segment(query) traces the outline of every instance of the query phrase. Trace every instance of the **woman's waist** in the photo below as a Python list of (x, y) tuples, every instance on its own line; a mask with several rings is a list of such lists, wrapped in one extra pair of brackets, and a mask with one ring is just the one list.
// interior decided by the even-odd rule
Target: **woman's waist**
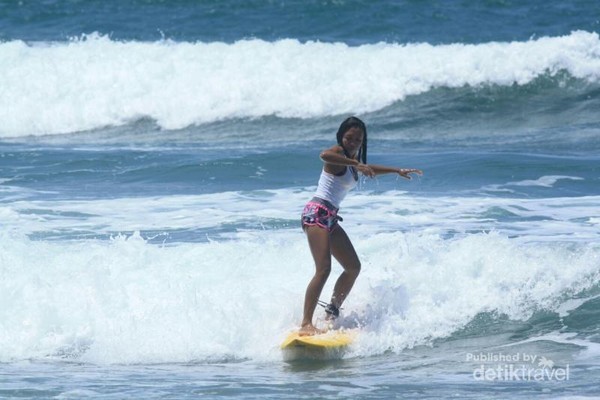
[(340, 208), (334, 204), (330, 201), (326, 199), (322, 198), (318, 196), (314, 196), (309, 202), (310, 203), (316, 203), (322, 205), (331, 210), (337, 212)]

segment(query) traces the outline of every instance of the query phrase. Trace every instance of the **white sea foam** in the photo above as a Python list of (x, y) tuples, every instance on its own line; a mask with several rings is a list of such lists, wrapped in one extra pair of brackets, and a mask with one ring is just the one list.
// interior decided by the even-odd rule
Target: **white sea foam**
[(504, 185), (508, 186), (533, 186), (548, 187), (552, 187), (560, 180), (583, 180), (583, 178), (571, 176), (552, 175), (550, 176), (544, 176), (539, 178), (535, 180), (526, 180), (515, 182), (509, 182)]
[(583, 338), (575, 332), (563, 332), (557, 331), (525, 339), (524, 340), (508, 344), (506, 347), (518, 346), (527, 343), (544, 341), (575, 346), (579, 347), (582, 350), (577, 354), (576, 359), (588, 361), (600, 359), (600, 345), (594, 340), (587, 340)]
[(563, 302), (558, 310), (556, 310), (560, 317), (564, 317), (568, 316), (571, 312), (579, 307), (589, 301), (600, 297), (600, 295), (595, 296), (587, 297), (571, 299)]
[[(298, 188), (244, 192), (225, 192), (201, 195), (181, 195), (89, 200), (19, 200), (0, 206), (4, 230), (20, 234), (56, 237), (76, 237), (77, 232), (92, 232), (99, 235), (112, 235), (137, 231), (165, 232), (201, 230), (208, 237), (218, 238), (222, 226), (229, 226), (229, 232), (260, 229), (299, 229), (299, 217), (303, 204), (314, 194), (314, 188)], [(351, 230), (366, 235), (388, 232), (416, 230), (433, 234), (448, 235), (496, 231), (520, 241), (561, 241), (582, 242), (599, 240), (598, 222), (599, 196), (576, 197), (564, 198), (560, 197), (533, 199), (470, 196), (460, 197), (424, 197), (398, 191), (375, 193), (364, 190), (356, 192), (344, 202), (340, 215), (349, 217), (342, 224)]]
[(578, 31), (564, 37), (547, 37), (521, 42), (468, 45), (391, 44), (383, 43), (354, 47), (339, 43), (245, 40), (233, 43), (119, 42), (97, 35), (66, 43), (27, 44), (20, 41), (0, 42), (0, 138), (73, 132), (126, 123), (143, 118), (155, 120), (161, 127), (170, 129), (230, 118), (275, 115), (283, 117), (315, 117), (378, 110), (406, 97), (426, 92), (433, 88), (490, 85), (523, 85), (542, 75), (567, 71), (571, 76), (595, 82), (600, 79), (600, 41), (597, 33)]
[[(62, 357), (97, 363), (181, 362), (231, 358), (276, 359), (280, 357), (278, 345), (287, 331), (296, 327), (301, 318), (303, 294), (314, 267), (304, 236), (299, 232), (282, 231), (270, 232), (255, 231), (240, 234), (236, 240), (166, 246), (150, 245), (136, 234), (107, 241), (63, 242), (39, 242), (4, 234), (0, 243), (0, 361)], [(499, 312), (515, 319), (527, 319), (536, 308), (560, 309), (561, 297), (592, 287), (598, 281), (600, 249), (596, 244), (582, 244), (575, 247), (538, 244), (521, 244), (496, 234), (479, 234), (447, 240), (432, 234), (395, 232), (378, 234), (354, 241), (364, 267), (362, 274), (344, 308), (345, 315), (356, 316), (363, 324), (363, 334), (353, 351), (355, 355), (380, 354), (388, 350), (398, 351), (450, 335), (467, 324), (480, 312)], [(324, 291), (323, 298), (328, 299), (334, 280), (332, 276)], [(341, 272), (336, 263), (333, 275)]]
[[(195, 196), (170, 196), (132, 199), (49, 201), (19, 200), (0, 206), (3, 225), (0, 254), (0, 361), (52, 357), (70, 357), (98, 363), (139, 362), (168, 362), (236, 358), (272, 359), (281, 356), (277, 346), (285, 333), (300, 323), (303, 292), (314, 268), (306, 241), (298, 226), (298, 213), (315, 188), (248, 192), (228, 192)], [(365, 338), (354, 347), (354, 354), (379, 354), (389, 349), (396, 351), (450, 335), (482, 312), (499, 312), (515, 319), (527, 319), (536, 308), (548, 308), (562, 314), (574, 304), (563, 300), (597, 284), (600, 275), (598, 229), (588, 221), (600, 202), (598, 196), (566, 199), (422, 198), (395, 191), (380, 193), (358, 191), (344, 203), (344, 226), (354, 242), (363, 264), (363, 272), (344, 309), (348, 322), (361, 321)], [(172, 242), (167, 246), (149, 244), (139, 233), (117, 236), (110, 240), (76, 240), (34, 241), (25, 236), (38, 233), (90, 231), (100, 233), (206, 228), (215, 231), (222, 223), (239, 227), (230, 230), (227, 240), (217, 240), (216, 234), (201, 243)], [(290, 220), (290, 225), (267, 230), (243, 228), (245, 219), (268, 224), (271, 219)], [(489, 209), (509, 212), (525, 222), (500, 223), (489, 214)], [(326, 300), (334, 284), (333, 276), (322, 295)]]
[[(492, 184), (483, 186), (481, 190), (485, 192), (496, 192), (515, 193), (515, 187), (530, 187), (549, 188), (553, 188), (561, 181), (583, 181), (586, 179), (578, 176), (556, 175), (545, 175), (547, 176), (542, 176), (536, 179), (524, 179), (526, 180), (508, 182), (501, 184)], [(594, 223), (591, 218), (588, 222)]]

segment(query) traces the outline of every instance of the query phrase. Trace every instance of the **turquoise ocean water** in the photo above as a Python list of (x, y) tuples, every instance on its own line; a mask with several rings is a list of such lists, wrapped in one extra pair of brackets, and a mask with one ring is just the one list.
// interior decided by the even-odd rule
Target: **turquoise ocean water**
[[(420, 398), (599, 398), (600, 359), (600, 3), (593, 1), (190, 1), (17, 1), (0, 0), (0, 399), (357, 398), (361, 399)], [(362, 329), (358, 340), (340, 360), (286, 364), (277, 345), (301, 319), (303, 295), (314, 266), (298, 221), (302, 207), (314, 191), (321, 166), (319, 151), (333, 144), (339, 123), (350, 114), (363, 118), (369, 129), (369, 162), (424, 169), (425, 175), (410, 181), (390, 176), (362, 180), (342, 205), (343, 226), (352, 239), (364, 266), (345, 308), (339, 325)], [(329, 297), (333, 277), (322, 297)]]

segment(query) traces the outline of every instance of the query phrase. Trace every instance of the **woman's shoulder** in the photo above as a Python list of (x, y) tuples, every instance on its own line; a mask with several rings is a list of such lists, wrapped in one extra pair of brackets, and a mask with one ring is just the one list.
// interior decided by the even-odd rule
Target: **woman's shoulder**
[[(328, 173), (332, 175), (339, 176), (344, 174), (346, 170), (346, 166), (325, 162), (323, 168), (324, 172)], [(344, 155), (344, 151), (342, 147), (338, 145), (331, 146), (331, 148), (324, 150), (322, 154), (325, 152), (331, 152), (335, 153), (339, 155)]]

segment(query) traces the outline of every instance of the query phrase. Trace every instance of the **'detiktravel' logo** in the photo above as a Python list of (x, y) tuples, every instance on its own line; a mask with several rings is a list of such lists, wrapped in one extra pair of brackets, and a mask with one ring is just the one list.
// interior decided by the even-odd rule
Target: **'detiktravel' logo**
[(466, 360), (468, 362), (476, 363), (477, 367), (473, 369), (473, 378), (478, 381), (568, 381), (570, 378), (570, 368), (569, 364), (562, 366), (556, 366), (554, 361), (546, 357), (527, 353), (515, 353), (511, 354), (499, 353), (467, 353)]

